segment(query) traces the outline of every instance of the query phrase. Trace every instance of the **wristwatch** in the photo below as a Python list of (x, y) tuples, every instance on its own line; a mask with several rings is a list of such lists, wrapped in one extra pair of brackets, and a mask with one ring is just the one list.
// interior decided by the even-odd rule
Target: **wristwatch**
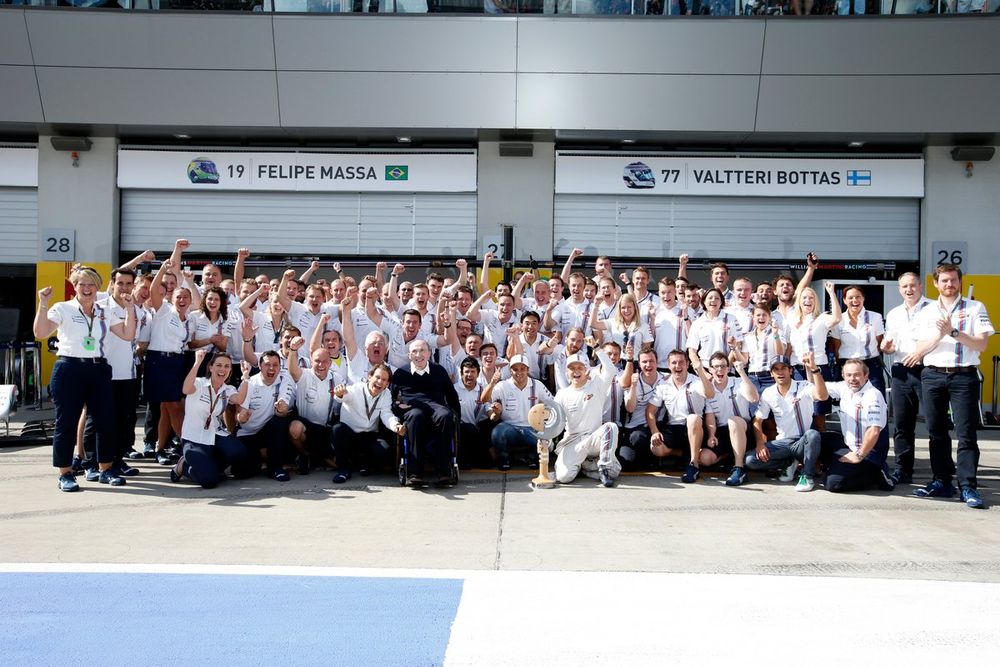
[(950, 331), (949, 335), (954, 338), (958, 336), (960, 332), (957, 328), (954, 328)]
[(814, 374), (816, 374), (820, 372), (820, 371), (819, 367), (815, 367), (810, 369), (806, 369), (809, 373)]

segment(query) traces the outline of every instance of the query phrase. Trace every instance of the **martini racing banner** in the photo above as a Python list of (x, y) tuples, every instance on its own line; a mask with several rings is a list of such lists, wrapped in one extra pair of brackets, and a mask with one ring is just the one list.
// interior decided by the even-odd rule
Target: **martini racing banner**
[(123, 148), (118, 153), (118, 187), (150, 189), (286, 191), (417, 192), (475, 192), (477, 184), (477, 155), (475, 151), (448, 153), (386, 153), (232, 152), (203, 150), (175, 151), (140, 150)]
[(38, 149), (34, 147), (6, 147), (0, 146), (0, 186), (29, 187), (37, 187), (38, 179)]
[(742, 157), (666, 157), (631, 155), (612, 156), (562, 152), (557, 154), (555, 191), (564, 194), (620, 194), (789, 197), (894, 197), (918, 198), (924, 195), (924, 163), (922, 158), (888, 159), (798, 159)]

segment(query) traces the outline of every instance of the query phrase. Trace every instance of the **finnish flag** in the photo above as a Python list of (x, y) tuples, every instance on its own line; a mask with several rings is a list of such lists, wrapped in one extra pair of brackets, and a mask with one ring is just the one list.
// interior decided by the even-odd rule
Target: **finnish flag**
[(870, 186), (872, 182), (871, 171), (869, 170), (847, 170), (847, 184), (850, 186)]

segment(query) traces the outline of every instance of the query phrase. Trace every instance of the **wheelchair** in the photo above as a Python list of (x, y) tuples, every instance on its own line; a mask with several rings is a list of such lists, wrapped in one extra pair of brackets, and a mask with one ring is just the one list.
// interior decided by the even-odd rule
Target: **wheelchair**
[[(408, 458), (410, 443), (409, 434), (396, 437), (397, 476), (400, 486), (407, 486), (409, 477)], [(450, 455), (448, 487), (455, 486), (459, 480), (458, 452), (459, 442), (459, 429), (455, 428), (455, 436), (450, 440)], [(456, 414), (456, 424), (459, 423), (460, 416)]]

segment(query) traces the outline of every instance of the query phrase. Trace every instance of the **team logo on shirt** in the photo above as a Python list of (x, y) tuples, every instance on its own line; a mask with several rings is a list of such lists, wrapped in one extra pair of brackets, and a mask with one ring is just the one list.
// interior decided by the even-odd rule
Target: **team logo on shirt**
[(201, 157), (192, 159), (187, 168), (187, 174), (190, 181), (194, 184), (201, 184), (205, 183), (212, 184), (219, 184), (219, 175), (215, 163), (207, 158)]
[(408, 180), (408, 165), (385, 165), (385, 181), (404, 181)]
[(626, 186), (631, 189), (646, 189), (655, 187), (655, 177), (651, 168), (643, 162), (634, 162), (625, 166), (623, 173), (623, 179)]

